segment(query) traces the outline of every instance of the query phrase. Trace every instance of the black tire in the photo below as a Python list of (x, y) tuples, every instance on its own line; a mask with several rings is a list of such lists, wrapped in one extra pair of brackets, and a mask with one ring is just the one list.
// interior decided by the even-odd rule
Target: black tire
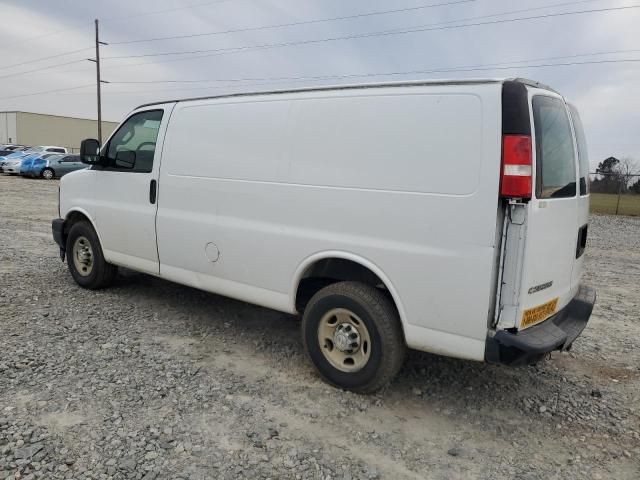
[[(105, 261), (98, 237), (93, 228), (87, 221), (81, 221), (72, 225), (66, 240), (66, 255), (68, 267), (72, 276), (77, 283), (84, 288), (91, 289), (99, 289), (104, 288), (112, 284), (117, 274), (117, 266), (111, 264)], [(91, 249), (92, 266), (89, 272), (81, 273), (78, 269), (74, 260), (74, 254), (73, 249), (75, 242), (81, 237), (86, 239)]]
[[(379, 289), (359, 282), (339, 282), (323, 288), (312, 297), (305, 309), (302, 322), (302, 331), (304, 346), (308, 356), (318, 372), (327, 382), (337, 387), (359, 393), (373, 393), (389, 383), (401, 368), (406, 352), (406, 347), (399, 317), (396, 308), (386, 294)], [(321, 350), (327, 347), (320, 344), (319, 333), (320, 322), (326, 314), (334, 309), (346, 309), (354, 313), (365, 325), (371, 341), (369, 358), (366, 363), (360, 370), (353, 372), (344, 372), (333, 366)]]
[[(40, 175), (43, 178), (47, 180), (52, 180), (55, 178), (55, 174), (54, 170), (48, 167), (44, 169), (43, 170)], [(49, 176), (50, 173), (50, 178)]]

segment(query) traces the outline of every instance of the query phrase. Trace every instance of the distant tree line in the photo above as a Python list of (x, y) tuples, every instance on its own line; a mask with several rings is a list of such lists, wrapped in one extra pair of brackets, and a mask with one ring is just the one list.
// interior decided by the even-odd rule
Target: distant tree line
[(640, 168), (636, 162), (630, 158), (626, 158), (619, 159), (614, 157), (610, 157), (600, 162), (596, 170), (596, 178), (591, 181), (591, 191), (595, 193), (633, 193), (640, 194)]

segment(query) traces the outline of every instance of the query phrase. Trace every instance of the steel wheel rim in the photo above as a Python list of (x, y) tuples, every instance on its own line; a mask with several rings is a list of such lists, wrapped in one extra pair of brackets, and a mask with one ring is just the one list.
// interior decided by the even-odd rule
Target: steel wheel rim
[(53, 173), (49, 170), (44, 170), (43, 173), (43, 177), (48, 180), (52, 179), (53, 177)]
[(74, 265), (77, 272), (82, 276), (88, 276), (91, 274), (93, 267), (93, 253), (91, 245), (88, 239), (83, 236), (78, 236), (73, 245), (72, 254)]
[(371, 339), (365, 323), (352, 311), (342, 308), (335, 308), (324, 314), (319, 323), (317, 334), (320, 349), (326, 359), (332, 366), (340, 371), (350, 373), (356, 372), (365, 367), (369, 360), (371, 353)]

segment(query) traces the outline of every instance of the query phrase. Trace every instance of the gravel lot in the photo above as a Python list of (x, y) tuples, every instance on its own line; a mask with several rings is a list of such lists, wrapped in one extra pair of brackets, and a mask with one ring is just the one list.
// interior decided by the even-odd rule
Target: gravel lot
[(122, 270), (115, 287), (99, 292), (84, 291), (73, 282), (50, 235), (50, 220), (57, 215), (57, 183), (0, 175), (0, 349), (0, 479), (203, 479), (207, 478), (438, 479), (500, 478), (517, 479), (578, 478), (638, 480), (640, 470), (640, 218), (596, 216), (591, 219), (586, 281), (598, 288), (598, 302), (590, 324), (570, 353), (555, 353), (537, 366), (512, 369), (412, 352), (394, 385), (374, 396), (360, 396), (332, 389), (320, 381), (303, 355), (298, 319), (137, 273)]

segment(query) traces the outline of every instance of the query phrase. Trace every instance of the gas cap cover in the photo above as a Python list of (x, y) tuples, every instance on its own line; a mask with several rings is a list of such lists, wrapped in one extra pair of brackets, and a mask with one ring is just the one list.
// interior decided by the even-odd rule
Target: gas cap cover
[(220, 254), (218, 247), (212, 242), (210, 242), (206, 244), (205, 249), (205, 254), (207, 257), (209, 261), (214, 262), (218, 261)]

